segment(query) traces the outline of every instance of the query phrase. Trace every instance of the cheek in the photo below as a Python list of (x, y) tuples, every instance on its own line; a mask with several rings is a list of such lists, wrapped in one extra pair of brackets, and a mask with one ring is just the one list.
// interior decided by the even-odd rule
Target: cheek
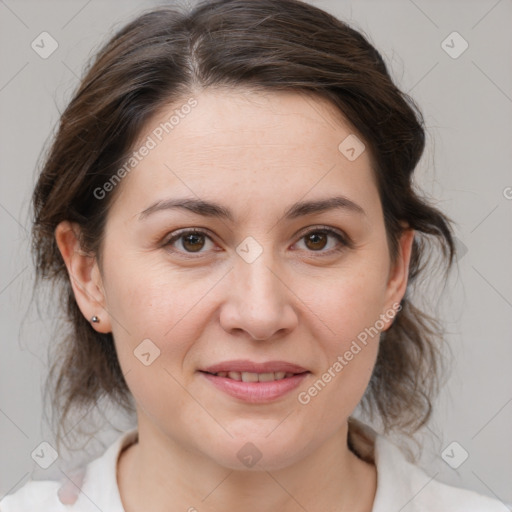
[(371, 280), (361, 279), (345, 279), (340, 287), (333, 287), (328, 294), (323, 295), (323, 311), (319, 311), (319, 316), (323, 314), (324, 324), (330, 328), (322, 330), (326, 335), (318, 338), (322, 350), (326, 358), (326, 366), (323, 374), (323, 380), (329, 384), (333, 383), (332, 390), (340, 393), (346, 398), (360, 396), (364, 390), (371, 375), (377, 354), (380, 338), (380, 332), (383, 326), (379, 316), (383, 313), (383, 295)]
[(353, 261), (341, 270), (335, 270), (325, 277), (314, 279), (308, 277), (297, 281), (295, 289), (309, 309), (321, 320), (324, 327), (323, 331), (330, 335), (335, 341), (328, 344), (340, 349), (351, 339), (355, 339), (359, 333), (374, 325), (384, 311), (386, 299), (387, 266), (380, 261), (368, 262), (362, 258), (358, 261)]
[[(322, 283), (318, 281), (312, 287), (309, 279), (309, 293), (307, 303), (310, 309), (320, 321), (315, 336), (317, 359), (322, 361), (323, 365), (312, 385), (302, 390), (303, 394), (299, 399), (299, 403), (315, 409), (315, 414), (332, 425), (341, 414), (349, 415), (357, 405), (364, 393), (371, 377), (379, 349), (380, 333), (384, 326), (381, 316), (384, 312), (386, 291), (387, 269), (385, 258), (375, 258), (372, 264), (362, 258), (348, 268)], [(307, 283), (304, 281), (302, 294), (306, 293)]]
[(106, 285), (109, 312), (113, 320), (112, 327), (118, 359), (128, 386), (139, 407), (146, 407), (146, 414), (154, 417), (157, 411), (165, 418), (172, 417), (175, 411), (187, 405), (182, 386), (188, 386), (189, 357), (194, 354), (194, 348), (204, 333), (205, 325), (215, 305), (212, 301), (219, 277), (210, 272), (202, 275), (172, 268), (166, 263), (146, 255), (119, 260), (114, 257), (105, 262), (105, 272), (109, 279)]
[[(315, 312), (326, 327), (318, 330), (315, 337), (316, 347), (315, 359), (322, 362), (322, 366), (310, 381), (298, 393), (297, 400), (304, 413), (309, 419), (305, 427), (313, 436), (315, 430), (323, 432), (327, 435), (334, 432), (344, 420), (351, 415), (365, 393), (375, 365), (380, 341), (379, 317), (382, 313), (382, 293), (364, 279), (345, 279), (341, 286), (329, 288), (324, 294), (316, 296), (318, 307)], [(312, 305), (316, 300), (312, 297)]]
[(124, 337), (128, 331), (131, 338), (152, 335), (160, 339), (168, 338), (180, 323), (191, 315), (194, 316), (196, 307), (218, 280), (218, 277), (210, 272), (192, 272), (188, 269), (179, 269), (170, 265), (161, 254), (138, 254), (118, 259), (113, 250), (105, 263), (105, 275), (109, 276), (105, 284), (108, 312), (122, 324), (112, 328)]

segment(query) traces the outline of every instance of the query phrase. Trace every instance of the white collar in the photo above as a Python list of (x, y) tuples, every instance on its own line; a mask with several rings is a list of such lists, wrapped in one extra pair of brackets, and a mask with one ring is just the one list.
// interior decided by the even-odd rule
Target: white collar
[[(388, 512), (392, 511), (413, 512), (446, 512), (507, 512), (508, 508), (502, 503), (471, 491), (449, 486), (435, 480), (418, 467), (407, 461), (401, 449), (385, 437), (375, 432), (372, 428), (357, 420), (350, 418), (349, 423), (349, 431), (353, 445), (362, 458), (375, 463), (377, 470), (377, 488), (372, 512)], [(138, 435), (137, 428), (124, 433), (98, 458), (89, 463), (79, 499), (84, 512), (97, 512), (98, 508), (110, 512), (124, 512), (117, 482), (117, 461), (122, 450), (137, 440)]]

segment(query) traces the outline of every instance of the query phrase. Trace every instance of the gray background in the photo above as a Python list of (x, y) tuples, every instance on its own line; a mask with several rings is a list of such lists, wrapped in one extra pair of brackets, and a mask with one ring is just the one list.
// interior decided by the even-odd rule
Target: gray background
[[(437, 304), (449, 331), (448, 339), (454, 355), (453, 371), (439, 399), (433, 422), (419, 435), (425, 445), (420, 463), (436, 479), (497, 497), (506, 503), (512, 503), (512, 329), (512, 226), (512, 61), (511, 0), (449, 1), (404, 0), (390, 1), (362, 1), (326, 0), (311, 2), (344, 19), (367, 34), (387, 61), (399, 86), (413, 95), (424, 113), (428, 130), (428, 147), (418, 170), (417, 182), (456, 223), (459, 249), (458, 268), (447, 284), (448, 295)], [(78, 81), (85, 62), (113, 30), (144, 9), (162, 2), (66, 1), (0, 1), (1, 76), (0, 81), (0, 156), (1, 160), (0, 183), (0, 314), (2, 331), (0, 369), (0, 497), (21, 487), (30, 478), (60, 477), (59, 464), (66, 459), (65, 453), (47, 470), (40, 469), (29, 455), (43, 440), (52, 443), (52, 434), (43, 421), (41, 386), (47, 369), (46, 350), (52, 339), (53, 317), (41, 317), (30, 304), (33, 274), (29, 252), (29, 199), (34, 182), (37, 159)], [(48, 32), (60, 45), (53, 54), (44, 60), (30, 46), (43, 30)], [(470, 45), (458, 58), (452, 58), (441, 44), (454, 30)], [(98, 455), (118, 434), (108, 429), (88, 446), (89, 456)], [(455, 440), (458, 444), (449, 454), (454, 461), (467, 451), (469, 458), (454, 471), (441, 457), (443, 450)], [(462, 48), (463, 40), (451, 37), (446, 40), (452, 53)], [(122, 419), (115, 424), (123, 429)]]

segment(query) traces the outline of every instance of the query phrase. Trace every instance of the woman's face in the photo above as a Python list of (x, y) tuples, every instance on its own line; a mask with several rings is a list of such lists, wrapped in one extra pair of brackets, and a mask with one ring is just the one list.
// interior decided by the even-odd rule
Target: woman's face
[[(402, 238), (398, 263), (391, 265), (380, 199), (371, 169), (369, 153), (359, 145), (349, 124), (338, 117), (327, 103), (299, 94), (208, 90), (171, 107), (150, 121), (136, 146), (140, 159), (121, 181), (106, 224), (101, 273), (93, 272), (104, 300), (100, 329), (112, 330), (120, 364), (136, 402), (140, 429), (150, 430), (190, 452), (230, 468), (250, 467), (261, 456), (266, 468), (280, 468), (306, 457), (343, 428), (367, 387), (378, 352), (379, 332), (388, 327), (405, 289), (412, 232)], [(232, 372), (213, 376), (205, 372)]]

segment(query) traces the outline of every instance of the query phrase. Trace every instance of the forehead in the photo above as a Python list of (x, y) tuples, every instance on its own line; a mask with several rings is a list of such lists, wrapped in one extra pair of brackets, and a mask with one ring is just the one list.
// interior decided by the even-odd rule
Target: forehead
[(348, 121), (328, 101), (300, 93), (210, 89), (185, 98), (159, 111), (144, 127), (133, 149), (152, 146), (122, 182), (123, 193), (133, 205), (146, 196), (163, 195), (177, 188), (182, 192), (203, 197), (221, 193), (266, 197), (278, 195), (277, 199), (290, 195), (295, 201), (305, 194), (326, 191), (338, 185), (343, 193), (358, 196), (374, 184), (369, 151), (363, 150), (355, 159), (347, 158), (345, 141), (360, 143), (355, 149), (358, 153), (364, 145)]
[[(325, 152), (331, 153), (338, 148), (340, 139), (354, 133), (354, 129), (341, 113), (331, 104), (324, 99), (298, 92), (269, 91), (254, 91), (231, 89), (208, 89), (162, 110), (150, 120), (143, 131), (142, 138), (147, 134), (153, 134), (163, 146), (177, 137), (181, 141), (180, 154), (186, 156), (190, 153), (197, 155), (214, 152), (220, 156), (242, 157), (264, 147), (266, 152), (259, 151), (260, 158), (282, 156), (300, 161), (300, 156), (305, 154), (312, 159)], [(185, 108), (192, 98), (196, 106), (190, 109)], [(293, 154), (285, 151), (294, 150)]]

